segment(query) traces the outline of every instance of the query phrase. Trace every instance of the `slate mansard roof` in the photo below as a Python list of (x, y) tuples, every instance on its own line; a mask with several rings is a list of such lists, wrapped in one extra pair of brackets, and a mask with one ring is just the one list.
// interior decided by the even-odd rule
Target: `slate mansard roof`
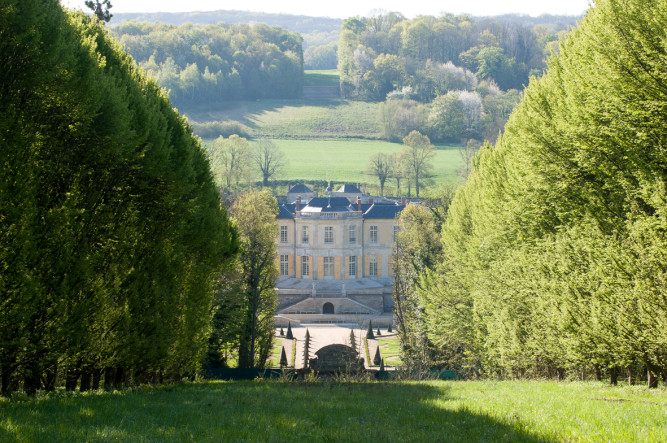
[[(359, 207), (355, 204), (351, 204), (348, 199), (341, 197), (334, 197), (330, 198), (324, 197), (318, 197), (312, 199), (299, 210), (302, 212), (310, 213), (333, 212), (356, 212)], [(377, 203), (373, 204), (361, 204), (362, 219), (393, 219), (406, 207), (402, 205), (391, 203)], [(296, 204), (280, 204), (277, 219), (294, 219), (296, 214)]]

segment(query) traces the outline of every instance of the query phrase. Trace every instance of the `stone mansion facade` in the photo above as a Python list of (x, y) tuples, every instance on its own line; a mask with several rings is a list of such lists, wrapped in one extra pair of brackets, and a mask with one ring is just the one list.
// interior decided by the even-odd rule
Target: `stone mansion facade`
[(391, 321), (393, 307), (392, 292), (393, 277), (392, 260), (393, 246), (397, 229), (395, 219), (405, 206), (406, 201), (397, 202), (365, 195), (355, 185), (345, 184), (334, 192), (327, 188), (327, 197), (321, 197), (300, 183), (289, 190), (284, 203), (279, 204), (279, 237), (277, 241), (279, 275), (277, 287), (279, 305), (276, 320), (277, 325), (304, 322), (361, 322), (370, 318), (379, 325)]

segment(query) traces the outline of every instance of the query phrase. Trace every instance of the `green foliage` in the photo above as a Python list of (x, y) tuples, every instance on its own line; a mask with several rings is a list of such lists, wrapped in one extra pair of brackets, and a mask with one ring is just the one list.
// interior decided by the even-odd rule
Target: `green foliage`
[(477, 80), (473, 72), (481, 79), (493, 78), (503, 89), (519, 88), (528, 81), (528, 73), (544, 69), (544, 58), (546, 45), (555, 39), (560, 27), (541, 26), (537, 31), (528, 25), (503, 23), (492, 19), (474, 20), (468, 16), (443, 15), (439, 17), (423, 16), (408, 20), (393, 13), (386, 13), (373, 17), (348, 19), (343, 25), (338, 42), (338, 69), (341, 76), (341, 92), (344, 97), (348, 97), (381, 101), (392, 91), (411, 85), (421, 102), (426, 102), (451, 90), (474, 90)]
[(289, 322), (287, 332), (285, 338), (290, 340), (294, 339), (293, 334), (291, 327), (291, 322)]
[(667, 370), (664, 286), (665, 208), (665, 154), (662, 148), (666, 141), (664, 73), (667, 69), (667, 53), (662, 44), (667, 38), (663, 24), (667, 14), (665, 1), (601, 0), (561, 45), (558, 56), (551, 58), (546, 75), (532, 81), (496, 146), (485, 145), (475, 160), (466, 186), (457, 192), (441, 237), (445, 253), (439, 270), (424, 277), (424, 295), (430, 338), (443, 349), (463, 349), (462, 366), (473, 372), (511, 376), (563, 376), (568, 372), (608, 377), (615, 383), (619, 372), (635, 380), (647, 377), (650, 386)]
[(134, 63), (106, 33), (97, 20), (79, 14), (67, 15), (56, 0), (40, 1), (5, 1), (0, 8), (0, 58), (3, 62), (0, 99), (0, 225), (0, 359), (4, 395), (21, 386), (29, 394), (40, 388), (55, 389), (57, 375), (66, 375), (68, 389), (74, 389), (81, 377), (83, 390), (98, 383), (104, 370), (106, 384), (179, 377), (196, 372), (205, 350), (210, 327), (214, 277), (237, 248), (235, 232), (222, 209), (204, 152), (185, 121), (173, 110), (158, 86), (138, 71)]
[(369, 339), (373, 339), (375, 338), (372, 327), (372, 321), (369, 321), (368, 329), (366, 334), (366, 338)]
[[(240, 324), (239, 349), (239, 368), (264, 367), (270, 354), (274, 332), (274, 315), (277, 304), (275, 286), (278, 273), (276, 262), (276, 247), (275, 240), (278, 234), (278, 228), (275, 222), (278, 210), (275, 198), (267, 191), (250, 191), (237, 198), (230, 208), (230, 213), (238, 229), (241, 252), (238, 259), (238, 267), (241, 278), (240, 290), (238, 294), (242, 301), (242, 315), (236, 320)], [(291, 332), (291, 324), (287, 332), (288, 340)]]
[(162, 87), (170, 91), (170, 97), (177, 106), (188, 106), (193, 104), (212, 103), (232, 99), (283, 98), (300, 96), (303, 77), (303, 65), (302, 38), (300, 34), (289, 32), (279, 27), (271, 27), (262, 23), (252, 25), (238, 24), (195, 25), (191, 23), (177, 26), (160, 23), (151, 24), (130, 21), (113, 28), (113, 33), (140, 65), (150, 73)]

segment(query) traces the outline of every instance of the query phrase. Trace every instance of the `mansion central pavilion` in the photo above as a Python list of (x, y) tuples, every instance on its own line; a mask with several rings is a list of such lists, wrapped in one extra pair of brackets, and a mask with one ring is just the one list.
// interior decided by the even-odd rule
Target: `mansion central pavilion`
[(365, 195), (355, 185), (345, 184), (334, 192), (327, 188), (327, 197), (321, 197), (300, 183), (288, 191), (285, 203), (279, 204), (278, 223), (279, 227), (278, 252), (279, 275), (277, 289), (279, 305), (276, 320), (276, 325), (305, 322), (332, 322), (359, 323), (369, 319), (379, 326), (391, 323), (393, 305), (392, 296), (392, 252), (397, 229), (395, 217), (405, 208), (406, 201), (398, 202)]

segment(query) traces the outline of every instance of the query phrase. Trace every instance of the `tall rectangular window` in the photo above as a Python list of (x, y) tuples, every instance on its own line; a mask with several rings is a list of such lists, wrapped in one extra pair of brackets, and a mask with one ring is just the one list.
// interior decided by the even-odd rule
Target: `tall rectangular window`
[(376, 226), (370, 226), (370, 232), (369, 239), (370, 243), (377, 243), (378, 239), (378, 227)]
[(333, 231), (333, 227), (329, 226), (324, 228), (324, 243), (332, 243), (334, 242)]
[(349, 276), (352, 277), (357, 275), (357, 257), (355, 256), (350, 256), (349, 259)]
[(349, 243), (351, 244), (355, 244), (357, 239), (356, 228), (356, 226), (349, 226)]
[(302, 277), (305, 276), (309, 276), (309, 265), (308, 256), (301, 256), (301, 271)]
[(369, 276), (377, 276), (378, 274), (377, 256), (370, 256), (369, 259)]
[(307, 244), (309, 243), (309, 233), (308, 226), (302, 226), (302, 230), (301, 241), (302, 243)]
[(288, 241), (288, 227), (286, 226), (280, 226), (280, 242), (283, 243), (287, 243)]
[(280, 255), (280, 275), (283, 276), (288, 276), (289, 274), (289, 256), (287, 255)]
[(400, 229), (399, 230), (399, 226), (393, 226), (393, 242), (396, 242), (398, 233)]
[(324, 266), (323, 273), (325, 278), (330, 277), (334, 277), (334, 257), (323, 257), (323, 268)]

